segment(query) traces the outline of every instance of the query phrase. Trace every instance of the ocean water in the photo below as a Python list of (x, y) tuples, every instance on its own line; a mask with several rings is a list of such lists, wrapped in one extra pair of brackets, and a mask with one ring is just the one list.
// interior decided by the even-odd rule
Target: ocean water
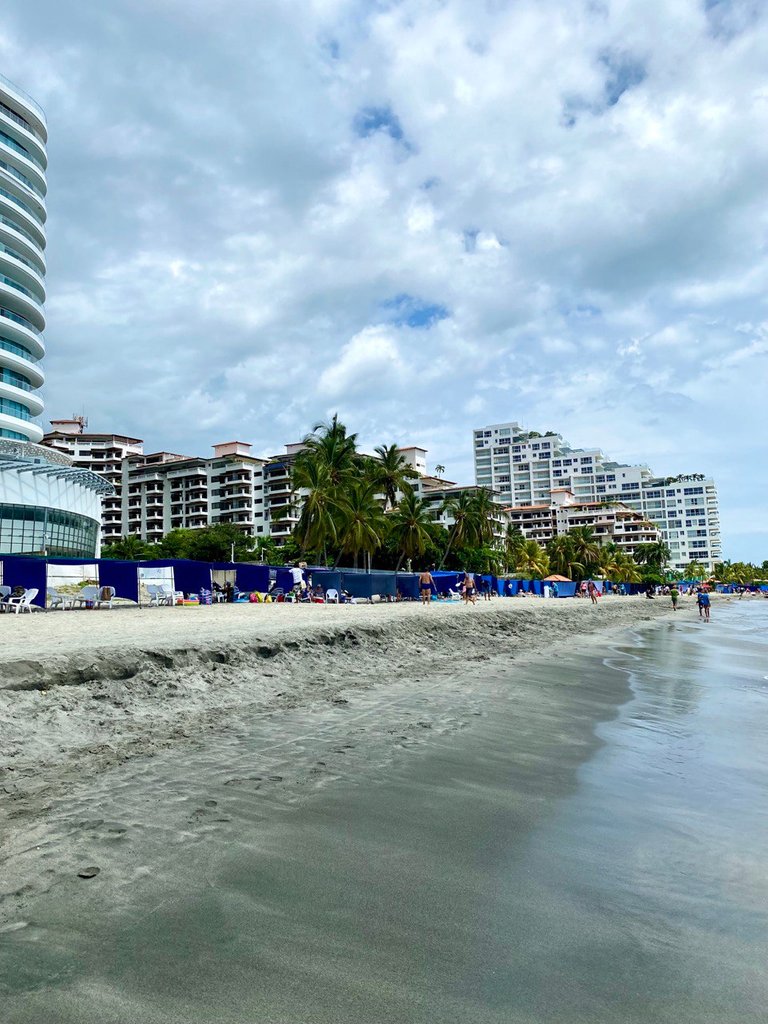
[[(526, 665), (459, 662), (452, 677), (387, 686), (351, 696), (347, 705), (287, 712), (238, 725), (233, 733), (111, 773), (53, 809), (53, 838), (39, 865), (57, 879), (47, 892), (30, 898), (23, 916), (0, 933), (0, 1020), (9, 1024), (153, 1024), (159, 1022), (238, 1024), (485, 1024), (688, 1024), (764, 1024), (768, 1014), (768, 601), (715, 607), (709, 626), (686, 615), (617, 638), (612, 645)], [(102, 866), (98, 878), (80, 881), (73, 870), (84, 862)]]

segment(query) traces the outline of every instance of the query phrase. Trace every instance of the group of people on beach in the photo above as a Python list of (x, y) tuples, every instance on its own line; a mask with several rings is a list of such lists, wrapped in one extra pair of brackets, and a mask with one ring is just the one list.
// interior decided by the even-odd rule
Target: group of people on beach
[[(492, 596), (490, 581), (481, 576), (478, 582), (474, 573), (465, 570), (464, 578), (459, 585), (459, 592), (464, 603), (475, 605), (479, 594), (485, 600), (490, 601)], [(422, 604), (429, 604), (432, 599), (433, 593), (437, 592), (436, 584), (431, 570), (425, 569), (419, 575), (419, 591)]]

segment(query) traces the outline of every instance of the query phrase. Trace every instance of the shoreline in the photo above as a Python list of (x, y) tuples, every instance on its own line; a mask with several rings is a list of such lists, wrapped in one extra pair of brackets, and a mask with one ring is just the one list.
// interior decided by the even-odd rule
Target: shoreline
[[(560, 650), (568, 653), (602, 642), (616, 632), (673, 616), (667, 602), (615, 597), (595, 607), (583, 600), (544, 601), (500, 599), (475, 606), (396, 604), (365, 606), (214, 606), (208, 609), (154, 609), (0, 617), (0, 735), (4, 736), (0, 764), (0, 822), (33, 813), (90, 774), (179, 745), (195, 744), (238, 718), (338, 702), (343, 691), (367, 691), (399, 680), (419, 683), (466, 664), (524, 662)], [(55, 651), (41, 658), (40, 647)]]

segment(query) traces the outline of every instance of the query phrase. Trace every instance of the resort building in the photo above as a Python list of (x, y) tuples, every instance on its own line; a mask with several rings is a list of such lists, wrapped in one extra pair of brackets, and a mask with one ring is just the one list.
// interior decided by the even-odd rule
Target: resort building
[(42, 444), (70, 457), (73, 466), (97, 472), (112, 485), (113, 492), (102, 499), (102, 543), (110, 543), (122, 537), (122, 466), (125, 459), (143, 453), (143, 442), (139, 439), (122, 435), (87, 433), (87, 420), (80, 415), (67, 419), (50, 421), (52, 430), (44, 435)]
[(44, 353), (45, 251), (47, 132), (44, 113), (35, 101), (0, 76), (0, 554), (61, 555), (90, 557), (99, 553), (101, 524), (101, 499), (113, 493), (109, 481), (93, 472), (75, 467), (69, 455), (38, 445), (44, 435), (39, 419), (44, 407), (39, 391), (45, 379), (41, 364)]
[(215, 445), (212, 458), (193, 457), (165, 452), (131, 456), (123, 461), (122, 495), (122, 535), (133, 535), (151, 543), (156, 543), (174, 529), (197, 529), (221, 523), (231, 523), (252, 536), (265, 535), (264, 496), (264, 460), (250, 455), (251, 444), (234, 441)]
[(620, 501), (598, 502), (586, 502), (578, 500), (572, 492), (566, 488), (552, 489), (550, 502), (535, 505), (515, 506), (506, 509), (509, 523), (520, 530), (527, 539), (532, 539), (543, 545), (556, 536), (567, 534), (572, 528), (585, 526), (592, 530), (596, 538), (601, 544), (614, 543), (629, 556), (633, 555), (638, 545), (658, 541), (661, 537), (661, 531), (641, 514)]
[[(82, 471), (90, 471), (109, 491), (103, 502), (102, 534), (105, 542), (114, 542), (125, 536), (133, 536), (155, 544), (174, 529), (198, 529), (221, 523), (231, 523), (253, 537), (268, 537), (280, 544), (290, 537), (299, 519), (304, 494), (292, 490), (292, 466), (304, 444), (286, 444), (284, 452), (266, 459), (251, 455), (252, 445), (237, 441), (213, 445), (213, 457), (198, 457), (163, 451), (145, 454), (143, 440), (123, 434), (88, 432), (85, 417), (55, 420), (41, 442), (59, 458)], [(404, 460), (417, 474), (412, 483), (417, 494), (430, 502), (433, 520), (449, 528), (454, 520), (442, 508), (444, 500), (482, 489), (476, 485), (460, 485), (427, 473), (427, 449), (414, 446), (400, 448)], [(494, 534), (500, 542), (509, 519), (498, 494), (491, 492), (498, 509), (494, 519)]]
[(645, 465), (626, 465), (608, 459), (599, 448), (573, 449), (562, 436), (552, 431), (542, 433), (524, 430), (518, 422), (512, 422), (476, 428), (472, 434), (476, 484), (495, 489), (510, 507), (549, 507), (552, 502), (552, 493), (565, 487), (578, 502), (601, 502), (616, 499), (657, 526), (671, 551), (670, 566), (681, 571), (694, 559), (710, 570), (722, 557), (718, 501), (714, 480), (698, 474), (659, 478)]

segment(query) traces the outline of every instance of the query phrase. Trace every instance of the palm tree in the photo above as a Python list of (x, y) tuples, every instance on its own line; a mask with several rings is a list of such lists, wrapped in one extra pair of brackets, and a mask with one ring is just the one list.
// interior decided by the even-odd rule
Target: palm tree
[(320, 423), (315, 425), (312, 432), (303, 439), (303, 448), (297, 456), (294, 465), (294, 472), (304, 464), (314, 461), (324, 466), (327, 470), (331, 486), (338, 489), (356, 476), (357, 464), (357, 434), (347, 434), (346, 426), (337, 419), (339, 415), (335, 414), (329, 424)]
[(652, 568), (656, 568), (660, 574), (668, 561), (671, 553), (669, 546), (662, 540), (637, 545), (634, 551), (634, 558), (637, 563), (646, 565)]
[(717, 580), (722, 583), (730, 583), (733, 577), (733, 570), (730, 561), (718, 563), (714, 565), (714, 574)]
[(440, 563), (441, 569), (451, 548), (471, 545), (476, 540), (473, 496), (467, 491), (461, 491), (457, 496), (444, 499), (440, 511), (453, 519), (453, 524), (450, 529), (448, 542)]
[(438, 477), (446, 471), (446, 467), (441, 464), (436, 464), (434, 468), (435, 473)]
[(574, 579), (585, 571), (585, 566), (577, 560), (572, 536), (567, 535), (559, 535), (554, 537), (547, 543), (546, 548), (550, 561), (551, 570), (555, 573)]
[(381, 546), (386, 532), (386, 518), (372, 484), (360, 482), (348, 488), (338, 504), (339, 520), (340, 553), (350, 553), (353, 557), (356, 568), (359, 554), (363, 551), (369, 558)]
[(518, 554), (521, 546), (525, 539), (524, 535), (518, 526), (508, 523), (505, 531), (504, 542), (504, 557), (507, 568), (516, 564)]
[(475, 491), (472, 497), (472, 503), (471, 520), (475, 535), (474, 539), (477, 546), (482, 547), (493, 543), (495, 534), (494, 529), (494, 519), (499, 510), (489, 491), (483, 488)]
[(685, 578), (689, 580), (703, 580), (707, 571), (705, 566), (701, 563), (693, 559), (686, 567), (684, 571)]
[(642, 575), (633, 559), (624, 551), (619, 550), (613, 557), (613, 561), (610, 578), (612, 582), (623, 583), (637, 583), (641, 581)]
[(593, 531), (588, 526), (578, 526), (571, 529), (568, 534), (571, 540), (575, 559), (583, 568), (586, 573), (599, 560), (600, 547), (594, 537)]
[(404, 558), (412, 559), (418, 556), (422, 556), (432, 539), (431, 530), (433, 523), (430, 512), (430, 502), (426, 499), (417, 497), (414, 491), (409, 487), (388, 517), (390, 537), (400, 552), (395, 572), (399, 570)]
[(321, 460), (307, 459), (295, 464), (292, 478), (293, 488), (307, 492), (301, 507), (298, 523), (294, 530), (294, 536), (301, 548), (302, 552), (313, 551), (322, 552), (324, 562), (328, 544), (334, 544), (337, 539), (337, 528), (335, 516), (338, 512), (339, 503), (337, 495), (331, 483), (331, 477), (328, 468)]
[(408, 464), (396, 444), (378, 446), (374, 449), (379, 459), (372, 461), (371, 472), (373, 481), (385, 495), (385, 507), (395, 508), (398, 492), (405, 492), (409, 480), (418, 478), (418, 474), (415, 469)]
[(102, 552), (102, 558), (135, 561), (151, 558), (155, 552), (156, 548), (135, 535), (125, 535), (117, 541), (105, 546)]
[(523, 541), (519, 549), (515, 568), (517, 572), (527, 578), (542, 578), (549, 573), (549, 559), (545, 550), (535, 540), (529, 539)]

